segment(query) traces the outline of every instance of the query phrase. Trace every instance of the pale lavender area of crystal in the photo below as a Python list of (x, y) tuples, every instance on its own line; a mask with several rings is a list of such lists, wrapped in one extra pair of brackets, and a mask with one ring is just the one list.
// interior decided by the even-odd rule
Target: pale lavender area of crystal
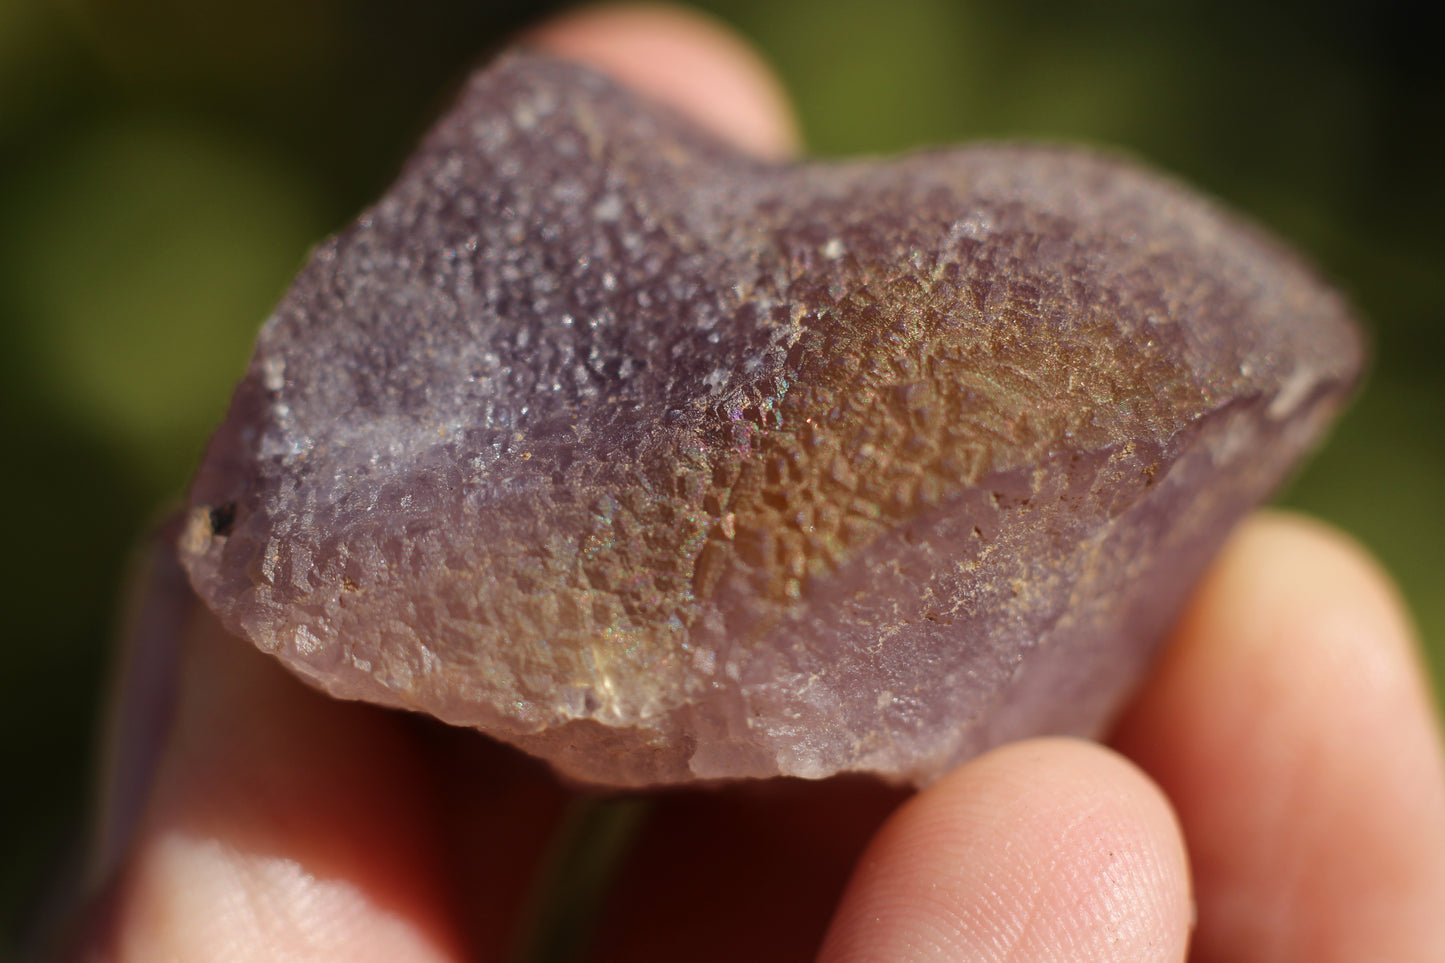
[(1318, 437), (1358, 376), (1362, 343), (1342, 301), (1274, 241), (1170, 181), (1120, 160), (1081, 150), (1004, 145), (929, 152), (885, 163), (770, 165), (746, 158), (584, 68), (514, 54), (476, 77), (378, 205), (317, 251), (260, 335), (256, 354), (196, 479), (182, 556), (198, 592), (229, 626), (332, 694), (414, 709), (512, 741), (580, 780), (625, 785), (863, 770), (919, 783), (1002, 741), (1043, 732), (1094, 733), (1110, 719), (1233, 522), (1271, 492)]

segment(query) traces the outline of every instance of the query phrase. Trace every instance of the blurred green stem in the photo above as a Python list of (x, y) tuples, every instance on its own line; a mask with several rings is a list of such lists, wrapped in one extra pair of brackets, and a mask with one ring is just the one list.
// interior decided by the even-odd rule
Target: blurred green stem
[(588, 956), (595, 927), (612, 881), (645, 822), (651, 803), (641, 796), (583, 796), (573, 802), (558, 831), (550, 854), (537, 880), (526, 925), (521, 928), (511, 959), (516, 963), (577, 963)]

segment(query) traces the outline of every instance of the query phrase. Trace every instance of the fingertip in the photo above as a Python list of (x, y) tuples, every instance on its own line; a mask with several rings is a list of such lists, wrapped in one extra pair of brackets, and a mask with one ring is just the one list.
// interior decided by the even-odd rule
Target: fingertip
[(535, 29), (524, 40), (550, 53), (596, 67), (646, 95), (686, 113), (746, 151), (767, 159), (782, 159), (797, 153), (800, 142), (797, 125), (780, 81), (766, 63), (745, 40), (721, 22), (702, 13), (659, 3), (610, 3), (570, 12)]
[(965, 765), (913, 799), (888, 821), (860, 862), (832, 924), (820, 959), (831, 962), (886, 959), (900, 961), (1059, 959), (1111, 961), (1177, 961), (1183, 958), (1191, 915), (1187, 863), (1177, 824), (1163, 795), (1136, 767), (1106, 749), (1073, 740), (1035, 740), (999, 749)]
[[(1424, 693), (1424, 678), (1413, 631), (1400, 596), (1388, 574), (1370, 552), (1351, 536), (1317, 519), (1280, 509), (1259, 512), (1239, 527), (1203, 589), (1201, 602), (1189, 614), (1199, 619), (1202, 610), (1240, 644), (1265, 644), (1282, 634), (1299, 635), (1333, 621), (1334, 629), (1309, 637), (1311, 649), (1330, 642), (1345, 647), (1333, 654), (1352, 659), (1378, 657), (1381, 668)], [(1373, 642), (1368, 648), (1355, 644), (1367, 635)]]
[(1196, 955), (1199, 960), (1271, 959), (1275, 960), (1426, 959), (1445, 942), (1445, 925), (1438, 911), (1445, 902), (1445, 781), (1436, 716), (1409, 622), (1393, 586), (1375, 561), (1350, 538), (1316, 521), (1273, 511), (1246, 522), (1232, 539), (1191, 605), (1152, 681), (1121, 721), (1114, 743), (1153, 776), (1176, 803), (1194, 861), (1200, 918)]

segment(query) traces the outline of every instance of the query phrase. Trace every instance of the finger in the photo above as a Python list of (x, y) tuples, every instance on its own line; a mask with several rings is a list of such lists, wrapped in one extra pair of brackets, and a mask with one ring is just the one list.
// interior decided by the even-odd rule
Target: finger
[(137, 835), (110, 899), (107, 926), (96, 937), (86, 957), (123, 961), (173, 960), (450, 961), (462, 959), (444, 888), (440, 842), (429, 831), (427, 782), (388, 713), (326, 699), (293, 679), (270, 659), (229, 634), (192, 598), (182, 623), (180, 687), (174, 722)]
[(1076, 961), (1182, 961), (1190, 919), (1187, 864), (1177, 825), (1161, 792), (1132, 765), (1100, 746), (1065, 740), (1034, 740), (999, 749), (963, 766), (910, 801), (887, 822), (864, 856), (838, 910), (819, 959), (826, 961), (997, 961), (1066, 959)]
[(1445, 940), (1445, 791), (1438, 727), (1417, 657), (1396, 596), (1375, 566), (1354, 544), (1316, 523), (1284, 515), (1266, 515), (1247, 524), (1229, 546), (1198, 596), (1151, 685), (1120, 724), (1115, 743), (1156, 778), (1177, 806), (1194, 862), (1199, 918), (1195, 960), (1205, 961), (1438, 960)]
[(744, 149), (764, 158), (779, 159), (797, 153), (799, 142), (797, 126), (780, 83), (765, 62), (741, 38), (716, 21), (700, 13), (661, 4), (607, 4), (569, 14), (538, 28), (526, 40), (554, 54), (597, 67), (636, 89), (687, 114)]

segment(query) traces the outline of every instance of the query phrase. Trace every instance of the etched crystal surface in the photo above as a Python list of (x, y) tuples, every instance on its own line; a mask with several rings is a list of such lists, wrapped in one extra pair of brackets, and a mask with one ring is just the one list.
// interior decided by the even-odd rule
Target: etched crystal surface
[(262, 332), (254, 358), (198, 475), (182, 554), (197, 590), (230, 626), (330, 693), (428, 712), (516, 743), (582, 780), (623, 784), (863, 770), (920, 782), (1001, 741), (1041, 732), (1094, 732), (1137, 678), (1186, 593), (1235, 520), (1269, 492), (1317, 436), (1358, 375), (1362, 344), (1341, 300), (1276, 243), (1172, 182), (1119, 160), (1075, 149), (999, 145), (934, 151), (887, 162), (772, 165), (748, 158), (586, 69), (515, 53), (474, 78), (377, 206), (317, 251)]

